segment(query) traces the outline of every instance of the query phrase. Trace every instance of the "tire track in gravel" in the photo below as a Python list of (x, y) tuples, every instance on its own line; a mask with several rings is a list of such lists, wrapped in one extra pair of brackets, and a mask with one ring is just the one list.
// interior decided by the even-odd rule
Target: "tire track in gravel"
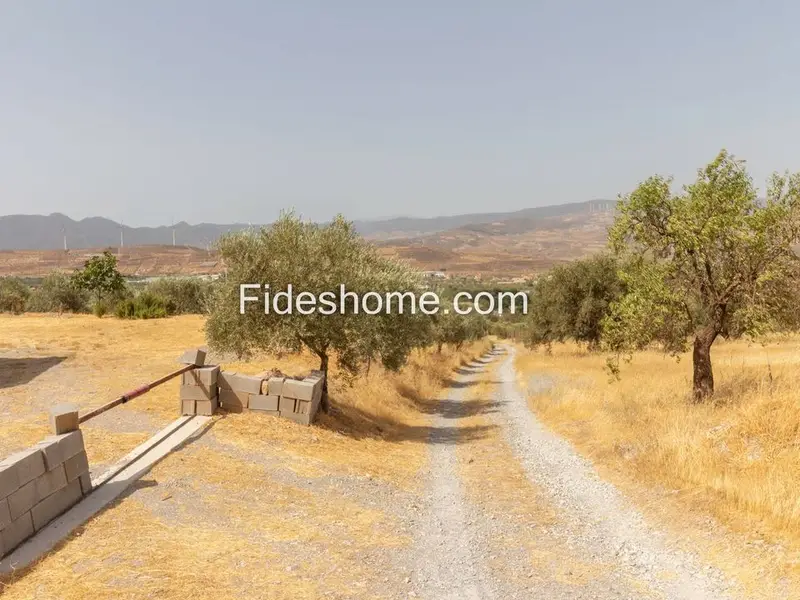
[[(732, 597), (733, 585), (716, 569), (704, 564), (698, 556), (677, 549), (665, 533), (650, 526), (619, 490), (599, 477), (590, 462), (579, 455), (569, 443), (543, 426), (528, 407), (525, 396), (518, 388), (514, 363), (515, 349), (504, 348), (508, 354), (498, 370), (501, 400), (495, 417), (515, 455), (523, 466), (531, 482), (545, 492), (548, 501), (559, 513), (562, 526), (552, 529), (549, 534), (560, 538), (578, 551), (600, 559), (612, 559), (620, 573), (644, 584), (648, 591), (668, 600), (725, 600)], [(543, 378), (535, 384), (544, 389), (551, 386), (553, 381)]]
[[(434, 416), (429, 440), (430, 448), (430, 468), (425, 495), (422, 501), (422, 517), (416, 526), (417, 536), (414, 548), (416, 570), (412, 579), (413, 596), (433, 600), (479, 600), (501, 598), (484, 568), (479, 546), (470, 527), (469, 510), (458, 474), (456, 443), (463, 443), (464, 432), (459, 430), (458, 420), (461, 416), (461, 402), (465, 393), (463, 387), (456, 385), (450, 389), (446, 399), (441, 400)], [(461, 369), (457, 384), (469, 381), (482, 369), (482, 361), (474, 361)]]

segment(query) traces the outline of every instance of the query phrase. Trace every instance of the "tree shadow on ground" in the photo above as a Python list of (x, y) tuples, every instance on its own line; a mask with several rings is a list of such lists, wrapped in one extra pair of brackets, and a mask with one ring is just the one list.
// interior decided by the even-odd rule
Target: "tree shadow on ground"
[(455, 426), (410, 425), (382, 418), (378, 420), (372, 415), (358, 408), (349, 406), (343, 409), (335, 409), (328, 415), (319, 414), (315, 423), (318, 427), (334, 431), (356, 440), (369, 439), (379, 439), (389, 442), (410, 442), (453, 445), (466, 443), (486, 437), (490, 431), (496, 429), (496, 425), (486, 425), (459, 427)]
[(0, 389), (24, 385), (28, 383), (49, 369), (59, 364), (67, 358), (66, 356), (50, 356), (46, 357), (12, 358), (0, 357)]

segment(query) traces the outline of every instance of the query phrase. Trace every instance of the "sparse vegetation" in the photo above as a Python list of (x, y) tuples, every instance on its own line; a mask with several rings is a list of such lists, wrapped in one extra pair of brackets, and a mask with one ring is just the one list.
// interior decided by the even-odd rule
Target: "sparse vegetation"
[(39, 286), (33, 289), (26, 306), (26, 311), (43, 313), (50, 312), (61, 313), (65, 312), (80, 313), (88, 311), (88, 294), (78, 286), (73, 278), (66, 274), (59, 272), (53, 272), (43, 278)]
[(31, 294), (30, 288), (20, 279), (15, 277), (0, 278), (0, 312), (10, 312), (16, 314), (24, 312), (26, 304)]
[(180, 314), (207, 314), (212, 290), (212, 282), (197, 278), (185, 277), (166, 277), (147, 283), (146, 291), (165, 300), (166, 311), (171, 315)]
[(129, 319), (145, 319), (164, 318), (168, 316), (168, 303), (164, 298), (147, 290), (141, 292), (132, 298), (126, 299), (119, 302), (115, 309), (115, 314), (118, 318)]

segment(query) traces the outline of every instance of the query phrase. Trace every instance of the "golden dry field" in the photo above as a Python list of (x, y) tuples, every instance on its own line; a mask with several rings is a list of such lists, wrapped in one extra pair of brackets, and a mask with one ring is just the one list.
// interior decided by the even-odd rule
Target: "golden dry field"
[[(411, 541), (401, 513), (418, 495), (418, 473), (427, 459), (425, 444), (430, 432), (426, 407), (436, 400), (455, 366), (488, 348), (489, 341), (454, 353), (415, 353), (401, 373), (393, 374), (376, 367), (349, 385), (332, 372), (331, 395), (336, 410), (309, 427), (254, 413), (217, 415), (198, 439), (168, 456), (119, 500), (26, 572), (0, 582), (0, 593), (8, 599), (46, 598), (74, 600), (104, 598), (292, 598), (329, 596), (346, 587), (369, 599), (381, 597), (382, 591), (402, 584), (408, 574), (394, 558)], [(128, 321), (90, 316), (2, 315), (0, 321), (0, 456), (29, 445), (47, 435), (47, 409), (52, 403), (70, 401), (87, 410), (178, 367), (176, 359), (184, 349), (204, 345), (203, 318), (190, 316), (150, 321)], [(178, 415), (178, 381), (170, 382), (83, 425), (92, 472), (119, 458)], [(245, 364), (222, 360), (223, 368), (254, 374), (275, 366), (292, 375), (318, 366), (313, 356), (261, 357)], [(380, 508), (397, 502), (397, 513)], [(393, 501), (376, 505), (375, 497), (389, 498)]]
[[(612, 381), (604, 370), (605, 356), (588, 353), (572, 344), (554, 346), (551, 354), (518, 348), (516, 361), (521, 385), (529, 391), (529, 404), (538, 417), (556, 432), (568, 439), (596, 464), (602, 474), (637, 497), (643, 504), (708, 551), (736, 564), (729, 565), (738, 577), (763, 593), (768, 579), (777, 585), (774, 597), (783, 597), (787, 588), (800, 595), (800, 367), (800, 338), (775, 340), (765, 345), (718, 341), (711, 350), (717, 391), (712, 401), (699, 405), (691, 403), (691, 355), (682, 356), (680, 362), (657, 352), (638, 353), (631, 364), (623, 364), (620, 381)], [(722, 523), (732, 535), (718, 540), (711, 532), (704, 541), (687, 533), (715, 522)], [(741, 552), (736, 560), (729, 551), (735, 547)]]

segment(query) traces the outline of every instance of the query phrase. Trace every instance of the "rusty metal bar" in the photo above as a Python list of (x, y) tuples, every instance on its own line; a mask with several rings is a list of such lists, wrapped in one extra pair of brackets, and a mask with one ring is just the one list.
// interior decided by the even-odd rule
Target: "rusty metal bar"
[(79, 423), (83, 423), (119, 405), (123, 404), (180, 375), (198, 367), (195, 365), (187, 365), (179, 369), (150, 383), (139, 387), (122, 395), (116, 399), (87, 413), (79, 417)]

